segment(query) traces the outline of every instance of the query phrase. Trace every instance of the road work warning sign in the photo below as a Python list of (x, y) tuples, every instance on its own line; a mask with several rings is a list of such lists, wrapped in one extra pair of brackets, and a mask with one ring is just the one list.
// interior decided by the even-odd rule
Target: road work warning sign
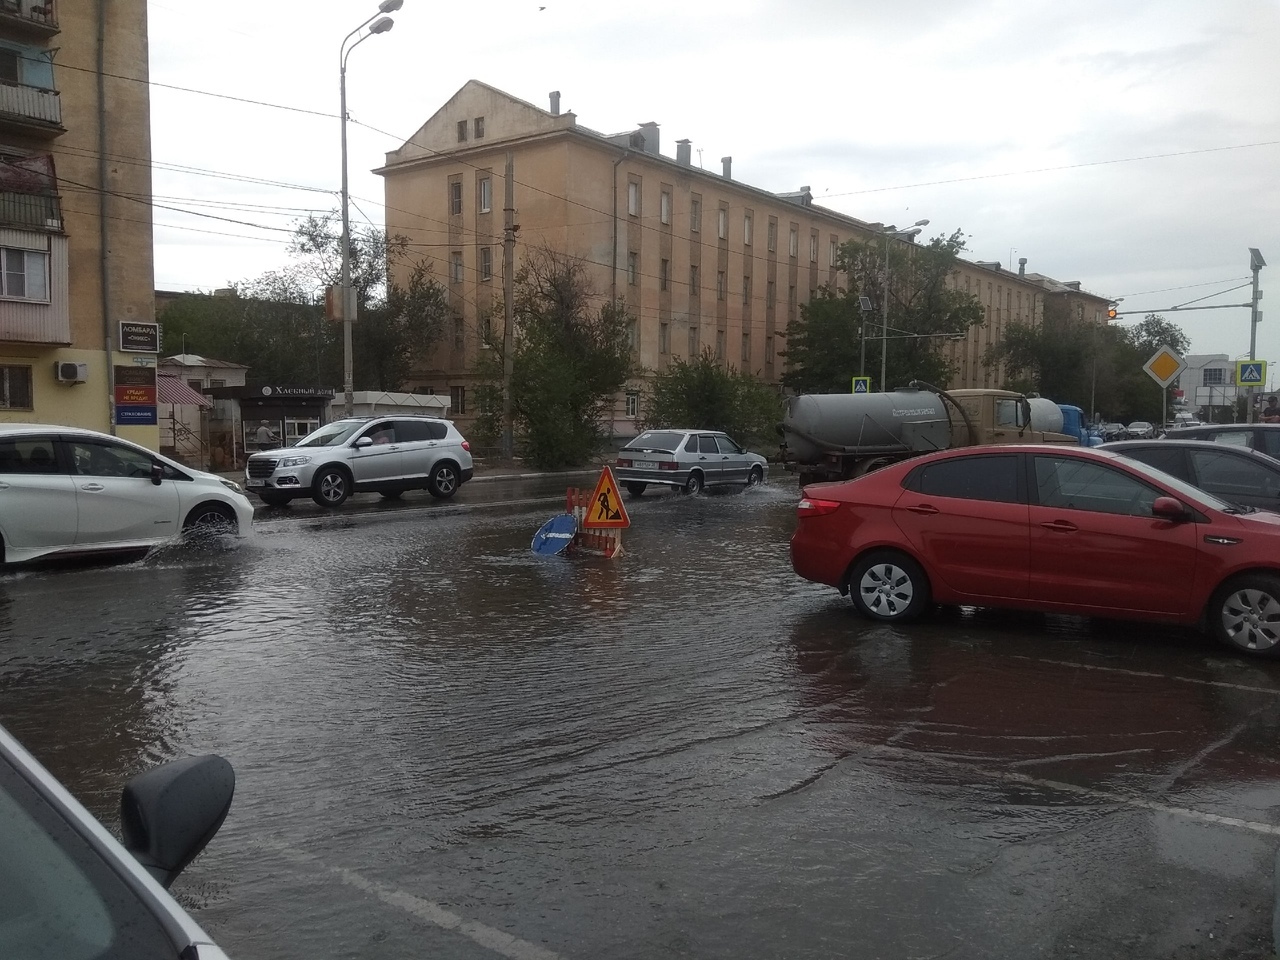
[(582, 525), (585, 529), (620, 529), (630, 527), (630, 522), (618, 490), (617, 484), (610, 467), (605, 465), (589, 502), (586, 507), (586, 515)]

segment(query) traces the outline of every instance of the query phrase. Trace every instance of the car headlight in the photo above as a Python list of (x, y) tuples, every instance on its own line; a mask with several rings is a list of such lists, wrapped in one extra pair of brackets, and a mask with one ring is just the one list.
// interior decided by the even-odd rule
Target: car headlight
[(237, 494), (243, 494), (242, 487), (237, 483), (225, 478), (220, 478), (222, 484)]
[(309, 463), (311, 459), (309, 456), (293, 456), (280, 459), (278, 463), (278, 468), (284, 468), (300, 466)]

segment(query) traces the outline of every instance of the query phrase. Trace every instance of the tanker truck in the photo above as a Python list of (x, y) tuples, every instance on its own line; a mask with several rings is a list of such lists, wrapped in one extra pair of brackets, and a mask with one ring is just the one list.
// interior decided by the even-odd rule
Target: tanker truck
[(1063, 432), (1063, 413), (1053, 401), (1004, 390), (979, 388), (945, 391), (920, 381), (912, 381), (909, 388), (876, 394), (806, 394), (785, 399), (781, 433), (781, 459), (788, 471), (798, 472), (800, 484), (849, 479), (894, 462), (936, 450), (983, 444), (1026, 443), (1078, 444), (1077, 438)]

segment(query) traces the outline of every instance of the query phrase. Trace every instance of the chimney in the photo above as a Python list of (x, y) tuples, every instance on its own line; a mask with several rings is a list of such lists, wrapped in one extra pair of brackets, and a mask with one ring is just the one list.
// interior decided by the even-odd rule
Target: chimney
[(560, 116), (560, 90), (550, 92), (550, 111), (553, 116)]
[(811, 187), (808, 185), (804, 185), (800, 187), (800, 200), (802, 206), (811, 206), (812, 200)]
[(655, 122), (646, 122), (640, 124), (638, 128), (644, 139), (644, 152), (653, 155), (659, 155), (660, 152), (659, 147), (660, 140), (659, 131), (659, 125)]
[(1067, 281), (1063, 285), (1073, 291), (1079, 292), (1081, 287), (1081, 281), (1075, 280), (1077, 281)]
[(691, 141), (687, 139), (683, 139), (676, 142), (677, 149), (676, 154), (677, 163), (686, 166), (691, 166)]
[(732, 161), (732, 156), (726, 156), (721, 158), (723, 167), (723, 177), (726, 179), (732, 179), (731, 171)]
[(1018, 274), (1020, 277), (1025, 276), (1025, 270), (1028, 259), (1024, 257), (1018, 260), (1019, 265), (1019, 269)]

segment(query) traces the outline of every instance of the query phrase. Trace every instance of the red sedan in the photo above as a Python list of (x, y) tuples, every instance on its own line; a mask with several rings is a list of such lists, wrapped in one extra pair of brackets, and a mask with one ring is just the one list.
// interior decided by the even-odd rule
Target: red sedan
[(906, 460), (851, 481), (806, 486), (797, 509), (798, 524), (791, 541), (791, 564), (800, 577), (839, 588), (867, 618), (903, 623), (921, 615), (932, 603), (1031, 609), (1065, 614), (1171, 622), (1206, 627), (1235, 650), (1263, 656), (1280, 656), (1280, 514), (1247, 512), (1144, 464), (1094, 449), (1032, 445), (1013, 447), (972, 447)]

